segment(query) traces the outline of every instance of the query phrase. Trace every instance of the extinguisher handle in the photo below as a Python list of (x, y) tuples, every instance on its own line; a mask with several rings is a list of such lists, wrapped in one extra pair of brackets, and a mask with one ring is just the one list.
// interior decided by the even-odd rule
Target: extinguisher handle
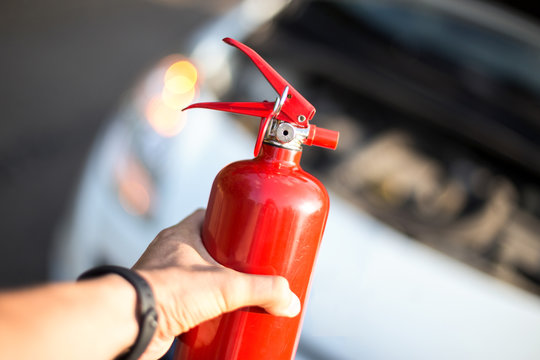
[(223, 41), (232, 46), (236, 47), (247, 55), (278, 94), (282, 94), (288, 86), (289, 89), (286, 100), (282, 107), (277, 117), (278, 120), (286, 121), (294, 124), (299, 127), (304, 128), (308, 128), (308, 121), (312, 119), (316, 111), (314, 106), (310, 103), (256, 52), (244, 44), (230, 38), (224, 38)]
[(309, 135), (303, 143), (310, 145), (321, 146), (326, 148), (335, 149), (337, 145), (339, 134), (335, 131), (319, 128), (309, 124), (316, 111), (314, 106), (310, 103), (256, 52), (244, 44), (230, 38), (223, 38), (224, 42), (237, 48), (247, 55), (279, 95), (275, 102), (206, 102), (193, 104), (183, 109), (204, 108), (241, 114), (260, 117), (261, 122), (254, 152), (256, 157), (261, 147), (270, 120), (275, 119), (290, 123), (299, 128), (309, 128)]
[(234, 113), (254, 116), (261, 117), (265, 117), (272, 112), (275, 104), (264, 100), (263, 102), (204, 102), (192, 104), (182, 110), (186, 110), (194, 108), (203, 108)]

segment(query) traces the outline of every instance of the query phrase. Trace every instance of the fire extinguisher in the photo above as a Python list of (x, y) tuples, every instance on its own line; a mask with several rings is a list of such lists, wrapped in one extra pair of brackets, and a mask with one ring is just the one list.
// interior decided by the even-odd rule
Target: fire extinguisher
[(244, 308), (205, 322), (180, 337), (175, 360), (228, 360), (237, 359), (278, 360), (293, 359), (298, 345), (306, 300), (309, 292), (312, 272), (328, 215), (329, 205), (328, 194), (321, 182), (300, 168), (302, 145), (313, 145), (333, 149), (337, 147), (339, 133), (309, 124), (315, 113), (315, 108), (252, 49), (234, 39), (224, 38), (225, 42), (237, 48), (247, 55), (280, 95), (275, 102), (214, 102), (193, 104), (185, 109), (205, 108), (261, 117), (261, 121), (254, 152), (255, 158), (230, 164), (219, 172), (213, 183), (202, 231), (203, 243), (213, 258), (223, 265), (245, 273), (283, 276), (288, 280), (292, 291), (299, 297), (302, 305), (301, 314), (295, 318), (275, 317), (256, 307)]

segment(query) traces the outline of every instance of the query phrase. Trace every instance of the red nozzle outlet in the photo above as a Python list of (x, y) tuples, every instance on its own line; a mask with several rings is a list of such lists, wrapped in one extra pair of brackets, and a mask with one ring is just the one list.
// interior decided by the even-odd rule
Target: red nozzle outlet
[(317, 127), (314, 125), (310, 125), (310, 129), (309, 134), (304, 143), (310, 146), (317, 146), (334, 150), (336, 149), (339, 141), (339, 132), (323, 128)]

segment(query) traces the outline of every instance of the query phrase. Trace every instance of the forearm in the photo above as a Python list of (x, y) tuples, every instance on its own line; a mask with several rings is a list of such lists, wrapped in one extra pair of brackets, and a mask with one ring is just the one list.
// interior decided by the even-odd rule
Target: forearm
[(136, 294), (133, 286), (119, 276), (109, 275), (97, 279), (76, 283), (54, 284), (33, 289), (0, 294), (0, 359), (111, 359), (134, 343), (138, 330), (135, 314)]
[[(205, 249), (200, 236), (204, 215), (204, 211), (196, 211), (182, 222), (161, 232), (152, 242), (134, 267), (152, 288), (158, 319), (157, 329), (141, 358), (147, 360), (159, 358), (171, 347), (174, 337), (205, 321), (224, 313), (248, 306), (260, 306), (273, 315), (293, 317), (300, 312), (300, 301), (290, 289), (287, 280), (282, 277), (244, 274), (224, 267), (215, 261)], [(97, 360), (114, 358), (135, 343), (139, 330), (135, 311), (137, 299), (135, 288), (120, 276), (110, 275), (80, 282), (52, 285), (23, 291), (0, 293), (0, 359), (70, 359)]]

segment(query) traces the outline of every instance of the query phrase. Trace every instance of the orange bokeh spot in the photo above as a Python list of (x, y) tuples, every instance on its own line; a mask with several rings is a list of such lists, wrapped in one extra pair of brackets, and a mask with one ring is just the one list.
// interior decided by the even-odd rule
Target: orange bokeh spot
[(130, 159), (118, 169), (117, 173), (118, 195), (122, 207), (128, 212), (138, 216), (147, 215), (150, 211), (152, 199), (152, 182), (148, 173), (141, 164), (131, 159)]
[(164, 87), (167, 91), (172, 92), (178, 94), (183, 94), (193, 90), (196, 84), (198, 76), (197, 70), (193, 64), (185, 60), (181, 60), (183, 61), (178, 61), (171, 65), (167, 70), (164, 77)]
[(151, 99), (147, 105), (145, 113), (149, 123), (158, 134), (165, 137), (171, 137), (176, 135), (181, 132), (181, 131), (185, 125), (185, 114), (181, 112), (179, 108), (170, 106), (166, 103), (162, 97), (157, 96)]
[(175, 110), (180, 110), (188, 106), (195, 97), (195, 88), (193, 88), (189, 91), (184, 93), (178, 93), (171, 91), (165, 86), (161, 94), (161, 98), (165, 105)]

